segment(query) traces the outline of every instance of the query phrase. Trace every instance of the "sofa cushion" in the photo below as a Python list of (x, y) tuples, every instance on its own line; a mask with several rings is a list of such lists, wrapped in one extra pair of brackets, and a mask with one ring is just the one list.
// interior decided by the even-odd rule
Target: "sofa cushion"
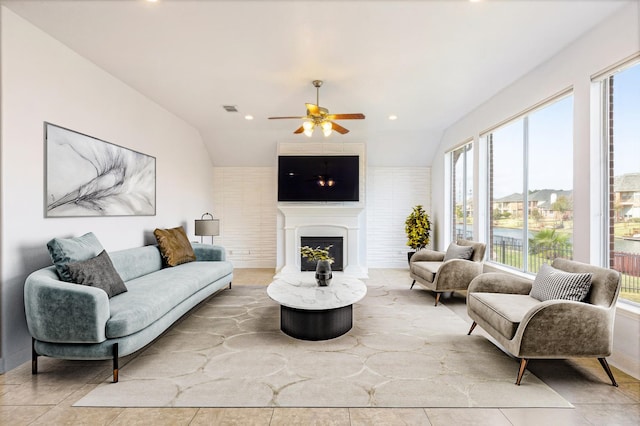
[(167, 266), (176, 266), (185, 263), (195, 261), (196, 257), (183, 227), (179, 227), (168, 229), (155, 229), (154, 232), (162, 256)]
[(125, 284), (114, 267), (106, 251), (103, 250), (97, 257), (83, 261), (70, 263), (67, 265), (69, 273), (74, 283), (99, 288), (105, 291), (110, 298), (116, 295), (127, 291)]
[(419, 261), (411, 263), (411, 272), (415, 275), (429, 282), (433, 282), (436, 274), (443, 262), (439, 261)]
[(518, 327), (525, 315), (529, 310), (540, 303), (540, 301), (528, 295), (495, 293), (478, 293), (474, 292), (468, 294), (467, 301), (468, 309), (476, 313), (478, 317), (482, 318), (497, 331), (507, 339), (512, 340)]
[(110, 257), (114, 266), (123, 280), (126, 282), (139, 277), (162, 269), (163, 265), (163, 261), (158, 246), (154, 245), (127, 249), (110, 253)]
[(474, 250), (473, 246), (462, 246), (455, 243), (451, 243), (448, 248), (445, 254), (444, 261), (455, 259), (471, 260)]
[(126, 336), (146, 328), (166, 314), (181, 302), (214, 282), (232, 273), (233, 269), (232, 264), (226, 261), (214, 262), (192, 262), (154, 272), (126, 282), (128, 292), (117, 295), (109, 300), (111, 316), (106, 325), (106, 337), (113, 338)]
[(543, 264), (536, 276), (531, 289), (530, 295), (540, 301), (559, 299), (578, 301), (583, 301), (586, 297), (591, 286), (592, 273), (570, 273), (556, 269), (547, 264)]
[(47, 247), (52, 261), (60, 277), (63, 281), (72, 282), (72, 279), (69, 273), (67, 265), (72, 262), (84, 261), (95, 257), (104, 250), (101, 244), (93, 233), (89, 232), (79, 237), (69, 238), (54, 238), (47, 243)]

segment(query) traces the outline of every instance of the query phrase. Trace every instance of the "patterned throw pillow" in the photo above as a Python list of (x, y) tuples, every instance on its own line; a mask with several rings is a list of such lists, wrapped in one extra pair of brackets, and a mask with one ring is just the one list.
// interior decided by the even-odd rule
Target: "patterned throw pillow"
[(533, 283), (530, 296), (541, 301), (559, 299), (577, 301), (583, 301), (589, 292), (592, 277), (592, 273), (571, 273), (558, 270), (547, 264), (543, 264), (540, 269)]
[(116, 295), (127, 291), (125, 284), (114, 267), (106, 251), (103, 250), (98, 256), (87, 260), (68, 264), (68, 271), (74, 283), (99, 288), (105, 291), (110, 298)]
[(455, 243), (451, 243), (448, 248), (445, 254), (444, 261), (454, 259), (458, 259), (469, 260), (472, 258), (474, 249), (472, 246), (462, 246)]
[(180, 264), (195, 261), (196, 257), (191, 244), (188, 239), (183, 227), (176, 227), (178, 228), (166, 229), (155, 229), (154, 232), (161, 254), (166, 265), (171, 266), (176, 266)]

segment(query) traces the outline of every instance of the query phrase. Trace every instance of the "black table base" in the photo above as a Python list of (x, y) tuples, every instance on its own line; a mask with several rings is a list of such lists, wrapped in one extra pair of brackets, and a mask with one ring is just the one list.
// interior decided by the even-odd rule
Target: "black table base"
[(352, 305), (334, 309), (324, 310), (305, 310), (286, 307), (281, 305), (281, 329), (285, 334), (298, 339), (315, 341), (322, 340), (326, 340), (338, 337), (349, 331), (352, 327)]

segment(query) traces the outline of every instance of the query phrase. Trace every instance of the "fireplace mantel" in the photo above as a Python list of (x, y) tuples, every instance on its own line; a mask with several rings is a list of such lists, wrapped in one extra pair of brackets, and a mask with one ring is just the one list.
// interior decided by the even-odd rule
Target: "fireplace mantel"
[(344, 243), (344, 274), (359, 278), (368, 278), (367, 268), (362, 261), (361, 251), (362, 247), (361, 220), (364, 207), (358, 204), (353, 206), (339, 203), (330, 203), (326, 204), (278, 204), (278, 210), (282, 213), (284, 220), (283, 226), (284, 236), (283, 242), (284, 248), (284, 264), (279, 273), (300, 273), (300, 240), (302, 236), (342, 236)]

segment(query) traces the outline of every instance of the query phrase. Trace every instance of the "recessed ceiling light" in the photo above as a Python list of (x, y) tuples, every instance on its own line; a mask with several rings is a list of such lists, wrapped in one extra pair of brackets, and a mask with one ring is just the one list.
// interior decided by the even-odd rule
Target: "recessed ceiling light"
[(252, 120), (255, 118), (251, 115), (245, 115), (244, 119), (245, 118), (247, 120)]
[(148, 2), (154, 3), (158, 1), (159, 0), (145, 0)]
[(391, 114), (393, 115), (389, 115), (389, 120), (396, 120), (398, 118), (397, 115)]

